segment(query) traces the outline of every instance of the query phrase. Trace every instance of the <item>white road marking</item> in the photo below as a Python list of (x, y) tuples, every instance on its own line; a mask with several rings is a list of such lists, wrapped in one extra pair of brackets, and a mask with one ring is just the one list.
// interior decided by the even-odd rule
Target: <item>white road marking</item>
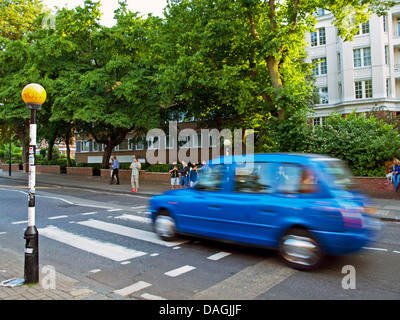
[(167, 242), (160, 239), (158, 237), (155, 233), (133, 228), (123, 226), (115, 224), (105, 222), (97, 220), (87, 220), (89, 221), (77, 222), (78, 224), (98, 229), (117, 234), (136, 239), (153, 243), (168, 247), (173, 247), (190, 241), (183, 241)]
[(389, 249), (379, 248), (365, 247), (363, 247), (363, 249), (372, 250), (378, 251), (382, 251), (387, 252), (388, 250)]
[(0, 235), (8, 233), (6, 232), (0, 232)]
[(145, 293), (141, 295), (142, 298), (148, 300), (168, 300), (162, 297), (146, 293)]
[(169, 271), (164, 274), (171, 277), (176, 277), (183, 274), (193, 270), (197, 268), (192, 266), (186, 265), (185, 266)]
[(52, 220), (57, 219), (67, 218), (69, 216), (65, 215), (61, 215), (59, 216), (49, 217), (48, 219)]
[(124, 210), (119, 208), (116, 208), (107, 210), (109, 212), (121, 211)]
[(89, 272), (93, 273), (97, 273), (101, 271), (101, 269), (94, 269)]
[(217, 253), (208, 257), (207, 258), (207, 259), (215, 261), (219, 260), (225, 257), (230, 255), (232, 253), (224, 252), (220, 252), (218, 253)]
[(39, 234), (46, 237), (71, 246), (109, 259), (119, 262), (146, 255), (147, 253), (127, 248), (121, 246), (109, 243), (99, 241), (88, 238), (71, 233), (58, 228), (53, 226), (48, 227), (39, 229)]
[(194, 300), (219, 300), (223, 299), (236, 300), (252, 300), (261, 294), (269, 290), (283, 281), (295, 273), (296, 271), (288, 267), (276, 268), (277, 264), (272, 261), (274, 259), (266, 259), (253, 266), (250, 266), (240, 271), (236, 274), (215, 285), (210, 287), (203, 291), (195, 294), (192, 298)]
[(88, 212), (84, 213), (79, 214), (85, 216), (88, 215), (93, 215), (98, 213), (96, 212)]
[(143, 281), (140, 281), (130, 286), (114, 291), (114, 293), (118, 294), (122, 296), (127, 296), (133, 293), (141, 290), (151, 286), (152, 285), (148, 283)]
[(134, 207), (130, 207), (133, 209), (139, 209), (146, 208), (146, 206), (138, 206)]
[(127, 214), (123, 214), (123, 215), (115, 217), (117, 219), (127, 220), (132, 221), (144, 223), (150, 224), (152, 220), (149, 218), (138, 216)]
[(20, 221), (12, 222), (13, 225), (20, 224), (28, 223), (28, 220), (24, 220), (26, 221)]

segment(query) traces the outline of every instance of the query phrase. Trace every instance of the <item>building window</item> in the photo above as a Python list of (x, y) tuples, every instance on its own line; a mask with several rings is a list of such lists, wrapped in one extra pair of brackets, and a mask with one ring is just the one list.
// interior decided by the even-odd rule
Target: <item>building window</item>
[(367, 80), (369, 81), (364, 81), (365, 91), (365, 98), (372, 98), (373, 96), (372, 80)]
[(372, 80), (366, 80), (364, 81), (359, 81), (355, 82), (355, 98), (358, 99), (368, 98), (372, 98), (373, 96)]
[(144, 144), (145, 138), (143, 137), (141, 137), (137, 139), (136, 144), (136, 148), (134, 149), (139, 150), (143, 150), (144, 148)]
[(386, 96), (389, 97), (390, 97), (391, 93), (391, 91), (390, 78), (387, 78), (386, 81)]
[(129, 149), (129, 143), (128, 139), (125, 139), (122, 143), (117, 146), (116, 146), (115, 150), (118, 151), (130, 150)]
[(90, 141), (79, 141), (80, 145), (80, 152), (89, 152), (90, 150)]
[(384, 32), (387, 32), (387, 15), (383, 15), (383, 28)]
[(371, 49), (369, 48), (363, 48), (359, 49), (354, 49), (353, 52), (354, 67), (357, 68), (357, 67), (370, 66), (371, 64)]
[(384, 51), (385, 49), (385, 64), (388, 65), (389, 63), (389, 47), (390, 46), (386, 45)]
[(95, 141), (93, 141), (93, 151), (101, 151), (102, 144), (100, 144)]
[(326, 35), (325, 28), (321, 28), (316, 31), (317, 32), (312, 32), (311, 35), (311, 46), (314, 47), (320, 45), (326, 45)]
[(362, 24), (358, 26), (358, 29), (356, 35), (365, 34), (369, 34), (370, 32), (370, 26), (369, 21), (367, 22)]
[(341, 54), (339, 51), (337, 54), (337, 60), (338, 72), (341, 72), (342, 68), (341, 55)]
[(318, 37), (317, 32), (312, 32), (311, 35), (311, 46), (313, 47), (318, 46)]
[(362, 89), (362, 82), (360, 81), (356, 82), (355, 83), (355, 95), (356, 99), (361, 99), (363, 98)]
[(151, 137), (147, 137), (148, 149), (160, 149), (160, 145), (159, 141), (160, 141), (158, 136), (149, 136)]
[(369, 48), (364, 48), (363, 50), (364, 66), (370, 66), (371, 64), (371, 49)]
[(320, 97), (320, 104), (329, 104), (328, 89), (327, 87), (324, 87), (319, 89)]
[(370, 26), (369, 21), (367, 22), (362, 24), (361, 26), (361, 30), (362, 34), (369, 34), (370, 32)]
[(321, 28), (317, 31), (319, 31), (319, 45), (325, 45), (326, 43), (326, 35), (325, 28)]
[(327, 74), (327, 62), (326, 58), (320, 58), (316, 59), (312, 59), (312, 63), (314, 66), (312, 70), (313, 74), (317, 76), (319, 75), (323, 75)]

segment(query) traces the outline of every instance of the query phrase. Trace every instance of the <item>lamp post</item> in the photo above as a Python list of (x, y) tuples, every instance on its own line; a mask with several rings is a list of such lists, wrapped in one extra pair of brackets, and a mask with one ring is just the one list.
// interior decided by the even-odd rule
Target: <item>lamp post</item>
[(36, 149), (36, 136), (37, 132), (36, 117), (36, 112), (41, 109), (42, 104), (45, 102), (47, 95), (45, 90), (41, 85), (33, 83), (25, 86), (22, 92), (22, 97), (27, 107), (31, 111), (30, 120), (30, 133), (29, 156), (29, 174), (28, 187), (29, 191), (28, 206), (28, 226), (24, 234), (24, 239), (26, 240), (25, 249), (25, 260), (24, 273), (25, 283), (37, 283), (39, 280), (39, 263), (38, 240), (38, 231), (35, 225), (35, 199), (36, 177), (35, 157)]

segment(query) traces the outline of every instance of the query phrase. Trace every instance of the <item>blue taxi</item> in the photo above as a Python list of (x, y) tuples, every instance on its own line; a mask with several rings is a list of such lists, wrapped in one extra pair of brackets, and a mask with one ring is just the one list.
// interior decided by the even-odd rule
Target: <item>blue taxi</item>
[(278, 249), (283, 258), (289, 266), (302, 270), (309, 270), (319, 265), (325, 254), (344, 254), (356, 251), (375, 239), (380, 233), (381, 223), (374, 216), (374, 209), (369, 199), (358, 191), (350, 172), (341, 160), (321, 155), (299, 154), (254, 154), (242, 156), (226, 156), (213, 160), (200, 171), (200, 178), (195, 187), (191, 188), (167, 191), (150, 199), (150, 212), (155, 232), (164, 240), (173, 240), (181, 233)]

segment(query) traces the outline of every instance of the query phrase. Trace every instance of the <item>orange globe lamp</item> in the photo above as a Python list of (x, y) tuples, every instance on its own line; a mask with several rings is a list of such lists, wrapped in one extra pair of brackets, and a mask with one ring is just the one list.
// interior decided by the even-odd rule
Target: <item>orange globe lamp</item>
[(25, 86), (22, 92), (22, 98), (26, 104), (28, 109), (40, 110), (41, 106), (45, 101), (47, 97), (47, 94), (44, 88), (40, 85), (35, 83), (32, 83)]

